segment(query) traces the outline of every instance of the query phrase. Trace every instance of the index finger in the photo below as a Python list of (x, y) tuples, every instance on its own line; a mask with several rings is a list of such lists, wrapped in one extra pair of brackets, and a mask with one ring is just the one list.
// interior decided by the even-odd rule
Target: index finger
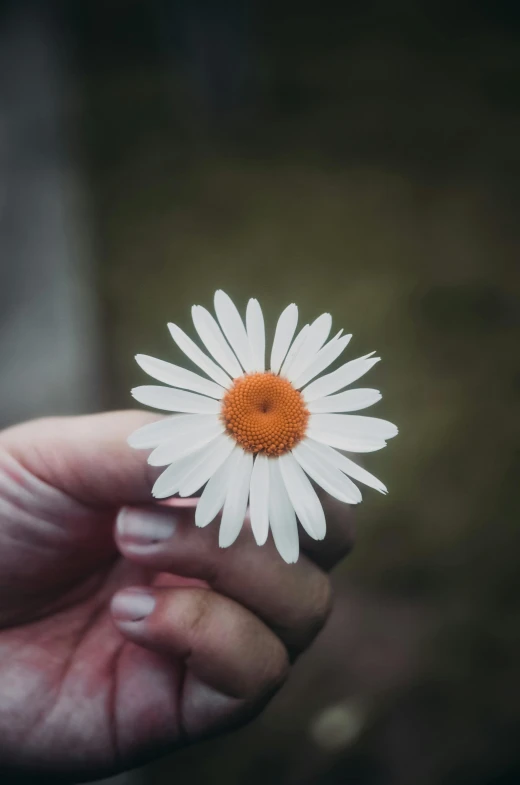
[(140, 427), (160, 418), (157, 414), (130, 410), (83, 416), (46, 418), (27, 422), (7, 429), (0, 433), (0, 445), (24, 467), (35, 476), (50, 485), (63, 491), (75, 499), (91, 506), (116, 507), (126, 503), (146, 502), (151, 500), (151, 490), (157, 471), (148, 465), (145, 453), (130, 448), (126, 441), (131, 432)]

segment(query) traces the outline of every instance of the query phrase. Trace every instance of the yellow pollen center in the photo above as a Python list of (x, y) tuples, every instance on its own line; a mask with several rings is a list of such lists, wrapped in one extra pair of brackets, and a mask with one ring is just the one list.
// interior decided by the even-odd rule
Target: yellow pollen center
[(290, 382), (270, 372), (248, 374), (237, 379), (223, 398), (222, 415), (228, 433), (248, 452), (278, 456), (292, 449), (305, 435), (309, 414), (304, 404), (301, 393), (294, 388)]

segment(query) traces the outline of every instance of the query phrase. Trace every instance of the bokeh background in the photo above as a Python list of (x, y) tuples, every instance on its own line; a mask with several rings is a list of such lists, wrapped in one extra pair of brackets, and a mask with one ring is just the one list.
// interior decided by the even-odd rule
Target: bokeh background
[(215, 288), (224, 288), (244, 307), (248, 296), (259, 297), (271, 322), (288, 301), (298, 302), (305, 320), (329, 310), (337, 327), (353, 333), (350, 358), (376, 349), (384, 360), (371, 373), (370, 384), (385, 392), (378, 413), (400, 425), (400, 436), (384, 451), (368, 456), (370, 467), (391, 489), (387, 498), (367, 490), (358, 514), (356, 551), (335, 574), (336, 610), (313, 650), (297, 664), (289, 683), (262, 716), (243, 731), (180, 752), (122, 779), (135, 785), (220, 785), (515, 785), (520, 782), (520, 540), (519, 515), (520, 271), (518, 253), (520, 90), (520, 8), (508, 0), (346, 0), (342, 3), (281, 0), (69, 0), (62, 2), (1, 1), (0, 11), (0, 425), (49, 413), (77, 413), (132, 405), (128, 389), (144, 380), (132, 357), (137, 352), (176, 359), (165, 323), (172, 319), (187, 329), (191, 303), (210, 305)]

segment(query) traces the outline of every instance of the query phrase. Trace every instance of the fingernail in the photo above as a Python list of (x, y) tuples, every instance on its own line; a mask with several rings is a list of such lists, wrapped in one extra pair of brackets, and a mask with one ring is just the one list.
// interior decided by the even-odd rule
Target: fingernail
[(111, 605), (111, 610), (115, 619), (119, 621), (139, 621), (151, 614), (155, 606), (155, 599), (152, 593), (145, 589), (127, 589), (115, 595), (112, 600)]
[(141, 545), (149, 545), (169, 539), (174, 533), (176, 521), (169, 511), (132, 508), (122, 508), (118, 514), (117, 523), (117, 529), (120, 536), (132, 540)]

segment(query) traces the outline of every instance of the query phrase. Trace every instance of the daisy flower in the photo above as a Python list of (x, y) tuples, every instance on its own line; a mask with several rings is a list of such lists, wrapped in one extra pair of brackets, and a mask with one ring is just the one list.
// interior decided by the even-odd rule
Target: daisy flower
[(153, 466), (167, 466), (151, 490), (156, 499), (191, 496), (205, 486), (196, 508), (195, 521), (200, 528), (210, 523), (222, 509), (219, 537), (220, 547), (229, 547), (238, 537), (249, 507), (252, 532), (259, 546), (266, 542), (270, 528), (277, 548), (285, 562), (297, 562), (299, 551), (297, 518), (310, 537), (319, 540), (325, 537), (326, 521), (321, 503), (310, 479), (338, 500), (353, 505), (361, 501), (361, 492), (351, 478), (386, 494), (383, 483), (344, 454), (373, 452), (386, 446), (386, 440), (397, 435), (396, 425), (382, 419), (352, 414), (381, 400), (380, 391), (366, 388), (344, 389), (361, 377), (381, 359), (370, 354), (350, 361), (333, 371), (322, 375), (344, 350), (352, 336), (338, 333), (328, 341), (333, 319), (327, 312), (297, 331), (298, 306), (290, 304), (279, 317), (268, 363), (263, 313), (256, 298), (248, 301), (245, 324), (231, 298), (219, 289), (214, 298), (216, 318), (202, 306), (192, 306), (193, 323), (205, 352), (175, 324), (167, 325), (176, 344), (205, 375), (142, 354), (135, 358), (145, 373), (167, 386), (147, 385), (132, 389), (132, 396), (142, 404), (175, 414), (138, 429), (129, 438), (129, 445), (137, 449), (153, 449), (147, 461)]

